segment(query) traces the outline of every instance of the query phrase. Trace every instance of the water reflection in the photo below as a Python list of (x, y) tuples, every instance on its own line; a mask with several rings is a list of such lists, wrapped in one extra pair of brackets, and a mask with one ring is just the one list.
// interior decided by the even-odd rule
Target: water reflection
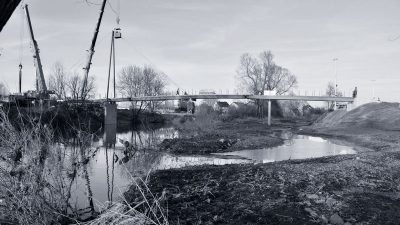
[(246, 150), (208, 156), (177, 156), (157, 151), (157, 147), (165, 138), (177, 138), (180, 134), (173, 128), (162, 128), (154, 130), (134, 130), (117, 134), (116, 126), (107, 126), (101, 139), (93, 137), (89, 143), (72, 142), (65, 146), (67, 154), (64, 160), (69, 169), (69, 193), (68, 200), (74, 212), (85, 213), (91, 215), (97, 210), (96, 205), (105, 205), (109, 202), (118, 200), (121, 195), (130, 185), (134, 177), (147, 175), (150, 171), (201, 165), (218, 165), (257, 162), (269, 162), (292, 159), (296, 159), (317, 157), (340, 154), (352, 154), (356, 152), (350, 147), (342, 146), (321, 138), (305, 136), (293, 136), (293, 134), (281, 134), (288, 138), (285, 145), (270, 149)]
[(315, 158), (318, 157), (329, 156), (343, 154), (355, 154), (356, 152), (354, 148), (333, 143), (330, 141), (319, 137), (305, 136), (301, 135), (297, 135), (291, 139), (286, 141), (284, 145), (272, 148), (261, 149), (255, 150), (245, 150), (226, 153), (220, 155), (230, 155), (239, 156), (254, 160), (258, 162), (266, 163), (270, 162), (286, 160), (295, 159)]

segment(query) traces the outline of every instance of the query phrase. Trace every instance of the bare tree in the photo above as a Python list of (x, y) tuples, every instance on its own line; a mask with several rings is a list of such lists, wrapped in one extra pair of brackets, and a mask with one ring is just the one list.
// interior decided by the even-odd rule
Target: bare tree
[(237, 71), (238, 78), (241, 84), (249, 91), (253, 94), (259, 95), (263, 94), (264, 90), (275, 90), (278, 95), (284, 94), (291, 90), (297, 84), (297, 80), (294, 74), (293, 74), (287, 69), (277, 65), (275, 63), (273, 60), (273, 54), (269, 51), (264, 51), (256, 58), (247, 53), (246, 53), (241, 56), (240, 63), (239, 67)]
[[(237, 71), (237, 77), (239, 81), (239, 84), (243, 86), (246, 90), (253, 94), (258, 95), (263, 95), (264, 90), (275, 90), (278, 95), (284, 94), (290, 91), (294, 87), (296, 86), (297, 82), (296, 76), (287, 69), (277, 65), (275, 63), (273, 60), (274, 56), (270, 51), (265, 51), (260, 54), (258, 58), (254, 57), (247, 53), (243, 54), (240, 59), (240, 63), (239, 67)], [(261, 101), (257, 101), (259, 115), (263, 114), (262, 113)]]
[[(335, 86), (333, 82), (329, 82), (326, 89), (326, 95), (328, 96), (332, 96), (341, 97), (343, 96), (342, 92), (337, 89), (336, 90), (336, 95), (335, 92)], [(334, 104), (334, 102), (333, 101), (329, 101), (328, 104), (328, 109), (329, 109), (333, 108)]]
[[(69, 77), (68, 82), (66, 86), (68, 90), (68, 92), (72, 99), (76, 100), (81, 99), (81, 89), (84, 81), (83, 80), (80, 75), (76, 72), (75, 71), (73, 75)], [(83, 92), (84, 96), (83, 100), (94, 95), (95, 89), (95, 80), (94, 76), (90, 76), (88, 79), (86, 88), (84, 94)]]
[(58, 62), (57, 62), (53, 65), (49, 78), (49, 89), (53, 91), (54, 91), (58, 98), (59, 99), (65, 99), (67, 94), (66, 95), (67, 75), (65, 69), (62, 63)]
[(0, 83), (0, 96), (3, 95), (7, 95), (8, 94), (8, 90), (3, 83)]
[[(119, 91), (122, 95), (130, 97), (149, 96), (156, 96), (162, 94), (166, 85), (164, 75), (156, 70), (149, 66), (145, 66), (143, 67), (131, 65), (123, 68), (120, 72), (118, 78), (118, 87)], [(137, 113), (140, 113), (141, 110), (146, 109), (154, 110), (157, 105), (156, 103), (139, 101), (137, 102), (132, 102), (132, 106), (138, 109)]]

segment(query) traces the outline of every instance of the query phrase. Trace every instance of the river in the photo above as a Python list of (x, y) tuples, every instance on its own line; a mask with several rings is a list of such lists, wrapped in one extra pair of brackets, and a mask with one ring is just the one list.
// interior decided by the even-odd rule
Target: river
[[(341, 154), (355, 154), (356, 152), (353, 147), (346, 146), (338, 144), (324, 138), (301, 135), (286, 134), (286, 140), (284, 145), (272, 148), (246, 150), (208, 155), (209, 156), (194, 156), (174, 155), (158, 151), (157, 147), (165, 138), (179, 138), (179, 132), (172, 127), (166, 127), (155, 129), (146, 129), (117, 132), (115, 127), (106, 127), (104, 134), (90, 143), (93, 149), (88, 159), (87, 163), (77, 169), (73, 179), (71, 179), (70, 200), (71, 208), (84, 214), (98, 209), (99, 206), (105, 206), (108, 201), (120, 200), (122, 194), (131, 184), (134, 178), (147, 175), (151, 171), (199, 165), (218, 165), (244, 163), (266, 163), (285, 160), (310, 158), (336, 155)], [(139, 150), (132, 156), (127, 156), (124, 152), (126, 149), (124, 145), (126, 141)], [(76, 152), (77, 148), (73, 146), (64, 146), (68, 155), (72, 156)], [(67, 160), (73, 157), (66, 157)]]

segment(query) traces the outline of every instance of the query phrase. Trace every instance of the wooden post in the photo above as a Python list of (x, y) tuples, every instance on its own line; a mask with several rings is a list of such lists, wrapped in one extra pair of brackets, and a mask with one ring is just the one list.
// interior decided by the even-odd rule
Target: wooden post
[(271, 126), (271, 100), (268, 100), (268, 126)]

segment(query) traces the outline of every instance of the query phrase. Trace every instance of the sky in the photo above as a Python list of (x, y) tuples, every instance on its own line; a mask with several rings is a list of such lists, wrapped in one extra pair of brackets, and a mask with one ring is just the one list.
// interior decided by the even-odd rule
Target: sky
[[(116, 63), (117, 71), (128, 65), (151, 65), (169, 76), (171, 90), (184, 89), (190, 92), (202, 89), (213, 89), (219, 93), (232, 92), (237, 87), (236, 72), (238, 68), (240, 56), (245, 53), (256, 55), (265, 50), (271, 50), (276, 63), (288, 69), (298, 77), (298, 86), (294, 93), (310, 95), (324, 93), (328, 82), (335, 80), (335, 64), (333, 59), (337, 58), (337, 76), (338, 88), (349, 96), (354, 87), (358, 86), (359, 102), (370, 102), (374, 96), (384, 101), (400, 101), (399, 89), (400, 83), (399, 69), (400, 55), (400, 37), (400, 1), (392, 0), (223, 0), (109, 0), (101, 26), (90, 74), (96, 77), (97, 95), (105, 96), (111, 34), (112, 28), (121, 27), (123, 38), (116, 40)], [(52, 65), (57, 61), (62, 63), (68, 71), (82, 72), (98, 16), (101, 0), (90, 0), (95, 4), (88, 4), (83, 0), (24, 0), (28, 3), (34, 31), (40, 50), (45, 76), (49, 75)], [(34, 89), (35, 71), (26, 27), (21, 10), (17, 9), (0, 34), (0, 82), (5, 83), (11, 92), (18, 92), (18, 66), (21, 60), (23, 67), (23, 90)], [(116, 24), (117, 13), (120, 17), (120, 25)]]

